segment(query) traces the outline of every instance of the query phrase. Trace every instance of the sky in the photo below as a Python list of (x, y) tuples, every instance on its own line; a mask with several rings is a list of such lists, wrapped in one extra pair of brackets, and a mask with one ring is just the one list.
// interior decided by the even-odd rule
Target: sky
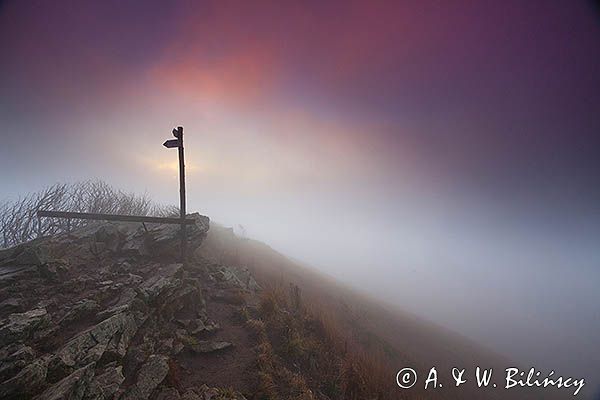
[(185, 126), (188, 208), (229, 226), (242, 226), (247, 235), (387, 301), (446, 326), (521, 361), (591, 375), (600, 368), (597, 338), (600, 333), (600, 179), (600, 9), (589, 1), (317, 1), (295, 2), (271, 1), (108, 1), (0, 1), (0, 198), (11, 199), (53, 183), (99, 178), (125, 190), (147, 193), (163, 204), (178, 204), (176, 152), (160, 146), (175, 125)]

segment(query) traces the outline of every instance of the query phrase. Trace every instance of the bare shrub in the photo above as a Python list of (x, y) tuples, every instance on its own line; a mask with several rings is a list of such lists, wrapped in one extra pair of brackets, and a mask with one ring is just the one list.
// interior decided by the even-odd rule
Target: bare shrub
[(163, 206), (155, 204), (147, 194), (139, 195), (119, 190), (100, 180), (90, 180), (71, 184), (58, 183), (36, 192), (20, 197), (13, 201), (5, 201), (0, 204), (0, 247), (9, 247), (32, 240), (38, 237), (62, 233), (86, 225), (91, 221), (83, 220), (72, 220), (49, 218), (37, 218), (37, 210), (56, 210), (60, 211), (138, 215), (154, 215), (161, 216), (178, 215), (178, 208), (173, 206)]

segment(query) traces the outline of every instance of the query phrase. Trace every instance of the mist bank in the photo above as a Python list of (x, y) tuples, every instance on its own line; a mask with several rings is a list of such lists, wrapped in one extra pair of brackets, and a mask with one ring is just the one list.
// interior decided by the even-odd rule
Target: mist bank
[(450, 329), (508, 358), (523, 367), (584, 377), (588, 386), (582, 393), (591, 395), (600, 383), (596, 378), (600, 363), (600, 352), (597, 348), (597, 337), (600, 332), (600, 293), (596, 290), (600, 277), (598, 252), (594, 245), (592, 232), (582, 229), (546, 230), (528, 220), (517, 224), (508, 219), (485, 217), (473, 209), (452, 215), (447, 213), (405, 212), (401, 218), (380, 219), (383, 210), (359, 215), (343, 204), (327, 213), (309, 203), (297, 206), (276, 204), (261, 212), (233, 215), (243, 222), (243, 230), (227, 216), (219, 215), (215, 219), (231, 224), (240, 233), (267, 243), (288, 256), (314, 267), (384, 302)]

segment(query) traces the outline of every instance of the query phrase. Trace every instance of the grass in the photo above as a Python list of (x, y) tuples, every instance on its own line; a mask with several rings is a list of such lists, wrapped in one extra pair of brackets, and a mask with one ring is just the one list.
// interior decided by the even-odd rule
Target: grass
[(181, 381), (181, 369), (177, 361), (170, 357), (168, 361), (169, 370), (166, 379), (167, 385), (178, 389), (178, 390), (182, 388)]
[(319, 306), (305, 303), (298, 290), (291, 286), (288, 294), (279, 287), (266, 289), (262, 294), (259, 303), (260, 319), (249, 319), (246, 323), (256, 343), (257, 361), (259, 372), (259, 398), (267, 400), (272, 399), (289, 399), (308, 400), (317, 398), (315, 393), (321, 393), (332, 399), (393, 399), (394, 380), (384, 363), (376, 357), (367, 354), (359, 348), (355, 347), (336, 321)]

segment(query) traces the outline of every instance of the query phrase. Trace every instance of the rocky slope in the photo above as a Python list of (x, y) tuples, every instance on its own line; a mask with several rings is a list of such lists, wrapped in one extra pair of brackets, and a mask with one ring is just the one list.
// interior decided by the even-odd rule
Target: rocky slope
[(383, 306), (315, 271), (294, 263), (261, 243), (236, 237), (231, 229), (210, 225), (207, 217), (194, 215), (198, 223), (188, 231), (191, 259), (185, 266), (178, 263), (179, 247), (178, 226), (99, 223), (65, 234), (40, 239), (0, 252), (0, 399), (155, 400), (185, 399), (336, 400), (383, 399), (541, 398), (540, 393), (528, 391), (509, 393), (466, 387), (426, 391), (419, 387), (403, 392), (395, 385), (395, 372), (404, 365), (415, 366), (421, 375), (428, 365), (473, 365), (477, 362), (504, 362), (470, 342), (432, 324)]
[[(235, 315), (255, 302), (258, 286), (246, 269), (219, 265), (196, 259), (185, 266), (174, 262), (178, 253), (178, 227), (169, 225), (142, 226), (138, 224), (97, 223), (71, 233), (41, 239), (0, 252), (0, 399), (124, 399), (243, 399), (243, 394), (229, 388), (232, 378), (238, 379), (255, 359), (248, 341), (250, 333), (243, 324), (235, 324)], [(197, 224), (188, 231), (191, 249), (200, 245), (209, 227), (208, 218), (196, 215)], [(253, 383), (237, 386), (250, 390)]]

